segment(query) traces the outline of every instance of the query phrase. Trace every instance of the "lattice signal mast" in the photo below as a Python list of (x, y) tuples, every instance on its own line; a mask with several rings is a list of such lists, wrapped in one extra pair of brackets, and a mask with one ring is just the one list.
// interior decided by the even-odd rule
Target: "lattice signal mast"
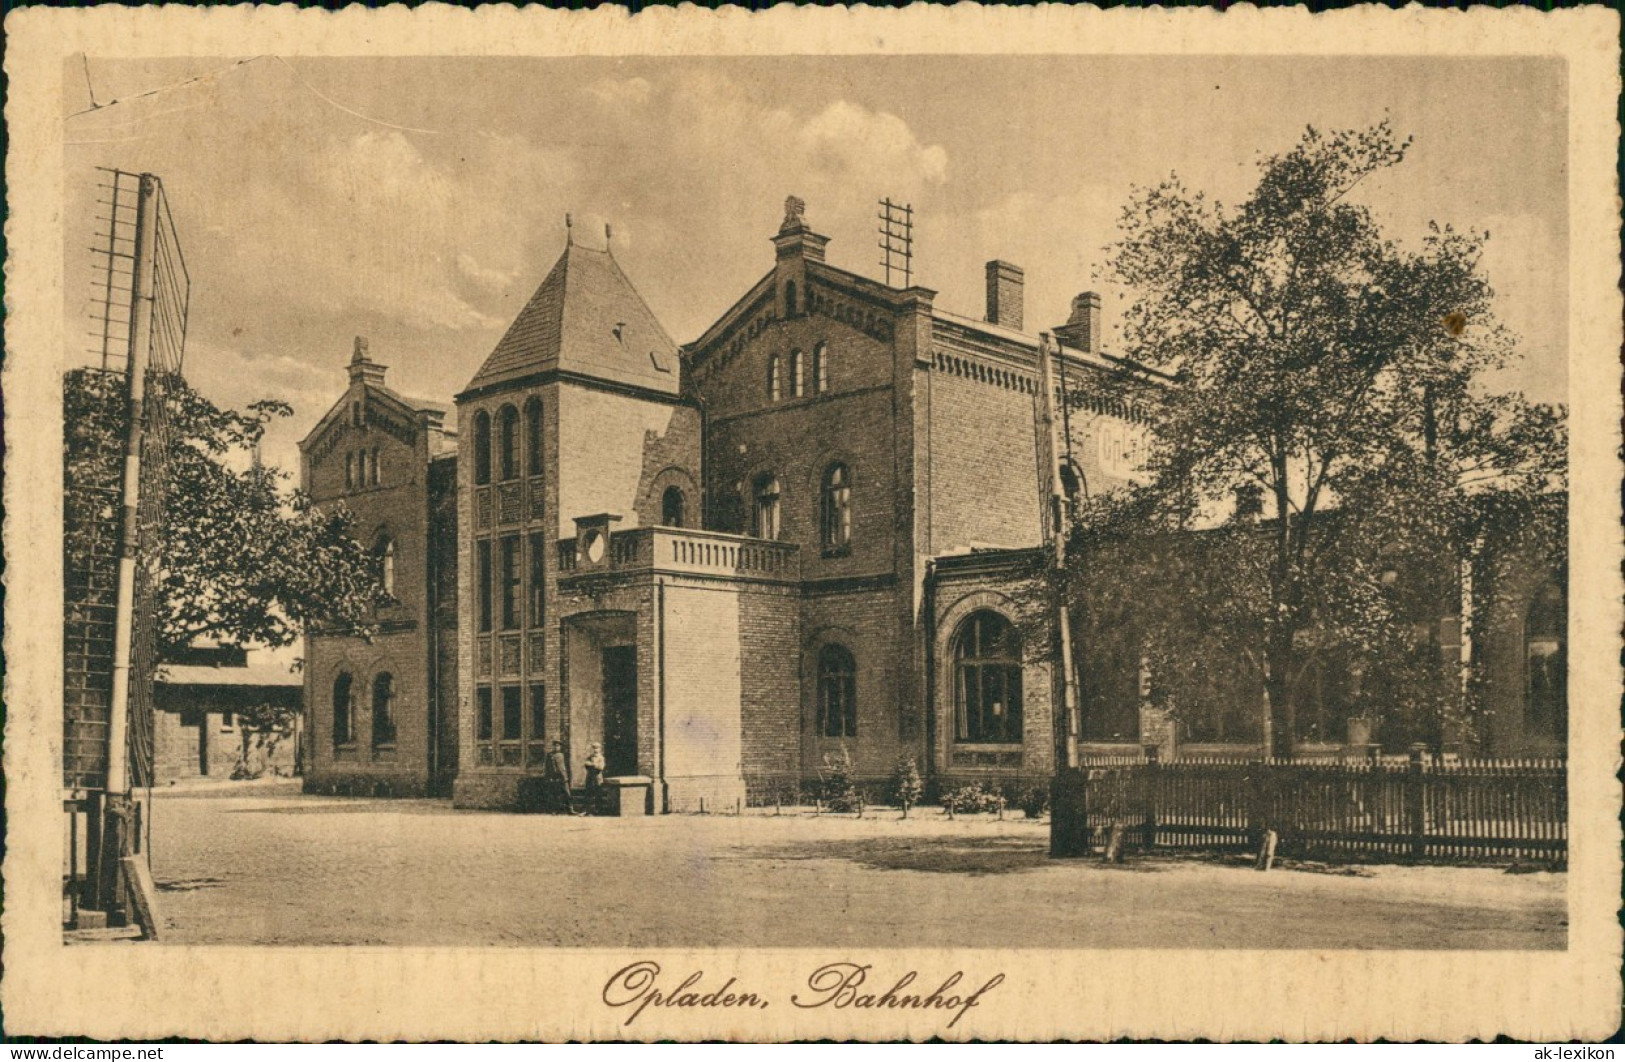
[(65, 522), (64, 786), (87, 815), (85, 907), (111, 913), (122, 903), (121, 860), (131, 852), (131, 787), (151, 783), (152, 682), (158, 659), (156, 588), (167, 487), (171, 394), (182, 369), (191, 284), (161, 181), (154, 175), (103, 169), (98, 186), (91, 323), (91, 368), (70, 375), (65, 398), (78, 405), (76, 423), (68, 424), (67, 457), (75, 476)]
[(894, 276), (901, 275), (903, 288), (910, 286), (912, 277), (913, 233), (912, 205), (895, 203), (887, 197), (880, 201), (878, 218), (880, 222), (878, 229), (883, 257), (880, 263), (885, 271), (885, 281), (888, 286), (894, 286)]

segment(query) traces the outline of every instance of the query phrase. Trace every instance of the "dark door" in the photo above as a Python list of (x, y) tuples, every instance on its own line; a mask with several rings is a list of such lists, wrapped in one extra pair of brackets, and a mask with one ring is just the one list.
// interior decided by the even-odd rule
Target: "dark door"
[(604, 710), (604, 751), (606, 776), (637, 775), (637, 667), (635, 646), (613, 646), (602, 649), (602, 683)]

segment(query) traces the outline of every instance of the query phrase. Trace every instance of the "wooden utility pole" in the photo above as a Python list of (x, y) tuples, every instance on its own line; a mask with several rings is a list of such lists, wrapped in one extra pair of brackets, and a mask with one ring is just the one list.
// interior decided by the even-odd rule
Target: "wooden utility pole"
[(1035, 428), (1040, 496), (1045, 499), (1043, 527), (1045, 544), (1049, 553), (1051, 587), (1054, 595), (1061, 671), (1059, 686), (1064, 715), (1063, 748), (1063, 766), (1077, 768), (1080, 730), (1079, 695), (1072, 651), (1070, 613), (1067, 602), (1065, 576), (1067, 560), (1067, 496), (1062, 475), (1062, 450), (1057, 437), (1056, 395), (1052, 362), (1061, 353), (1050, 332), (1041, 333), (1038, 354), (1038, 384), (1034, 401)]

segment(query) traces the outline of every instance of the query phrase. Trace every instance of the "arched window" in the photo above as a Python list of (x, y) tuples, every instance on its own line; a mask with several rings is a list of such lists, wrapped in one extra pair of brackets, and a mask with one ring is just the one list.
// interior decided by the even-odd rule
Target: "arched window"
[(954, 643), (954, 663), (955, 741), (967, 743), (1018, 744), (1022, 741), (1022, 678), (1020, 638), (1013, 625), (999, 613), (983, 610), (974, 613), (961, 624)]
[(517, 409), (509, 404), (500, 410), (498, 421), (499, 453), (499, 475), (501, 480), (505, 481), (515, 479), (519, 473), (519, 415)]
[(824, 647), (820, 653), (818, 663), (818, 734), (823, 737), (838, 738), (855, 737), (857, 733), (856, 670), (854, 658), (845, 647), (837, 644), (831, 644)]
[(543, 455), (542, 403), (540, 399), (533, 397), (526, 402), (525, 414), (526, 473), (531, 476), (542, 475), (544, 470)]
[(345, 456), (345, 490), (355, 489), (355, 456), (353, 452), (347, 452)]
[(829, 358), (828, 343), (820, 342), (815, 345), (813, 353), (813, 369), (814, 391), (817, 395), (828, 393), (830, 385), (829, 374)]
[(394, 711), (394, 695), (392, 674), (385, 672), (377, 675), (373, 681), (372, 702), (372, 743), (374, 747), (393, 745), (396, 739), (396, 723)]
[(352, 684), (351, 675), (342, 671), (334, 680), (332, 695), (332, 738), (334, 746), (346, 746), (354, 743)]
[(779, 517), (780, 487), (778, 479), (770, 473), (764, 473), (755, 480), (753, 486), (752, 535), (764, 539), (775, 540), (779, 537), (780, 522)]
[(686, 507), (684, 493), (678, 486), (668, 486), (662, 494), (662, 524), (669, 527), (680, 528), (685, 526)]
[(386, 533), (380, 535), (373, 550), (378, 564), (380, 582), (385, 593), (393, 596), (395, 591), (395, 565), (396, 549), (393, 541)]
[(797, 312), (797, 290), (795, 282), (792, 280), (785, 283), (785, 308), (786, 316), (794, 316)]
[(489, 413), (482, 410), (474, 417), (472, 446), (474, 453), (474, 480), (477, 485), (484, 485), (491, 482), (491, 422)]
[(368, 467), (368, 451), (362, 450), (357, 453), (357, 466), (356, 487), (363, 488), (367, 487)]
[(850, 473), (844, 464), (834, 464), (826, 471), (822, 485), (820, 511), (821, 542), (824, 550), (839, 550), (849, 546), (851, 534), (850, 505)]
[(780, 356), (775, 352), (769, 356), (767, 389), (770, 402), (779, 402), (782, 397), (782, 382), (781, 375), (782, 369)]
[(1525, 642), (1527, 667), (1526, 728), (1531, 735), (1566, 739), (1568, 725), (1566, 647), (1567, 611), (1563, 588), (1548, 583), (1534, 596), (1525, 623)]
[(803, 355), (801, 349), (793, 349), (790, 354), (789, 363), (789, 389), (791, 398), (799, 398), (804, 396), (804, 384)]

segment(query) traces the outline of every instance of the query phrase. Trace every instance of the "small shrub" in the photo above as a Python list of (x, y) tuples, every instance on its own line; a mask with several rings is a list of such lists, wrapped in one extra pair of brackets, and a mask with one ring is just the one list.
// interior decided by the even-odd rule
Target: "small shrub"
[(853, 771), (850, 756), (843, 747), (838, 756), (826, 754), (824, 766), (820, 773), (820, 785), (822, 798), (826, 809), (833, 812), (861, 812), (864, 802), (863, 794), (859, 792), (853, 781)]
[(912, 807), (920, 801), (924, 788), (915, 761), (911, 756), (899, 759), (893, 770), (891, 782), (891, 795), (894, 802), (901, 807), (904, 819)]
[(1010, 803), (1020, 808), (1028, 819), (1039, 819), (1050, 811), (1050, 790), (1047, 784), (1033, 784), (1020, 787)]
[(1002, 797), (1000, 793), (987, 787), (980, 783), (972, 783), (950, 791), (943, 796), (942, 801), (945, 810), (952, 814), (990, 813), (998, 811), (1001, 805)]

